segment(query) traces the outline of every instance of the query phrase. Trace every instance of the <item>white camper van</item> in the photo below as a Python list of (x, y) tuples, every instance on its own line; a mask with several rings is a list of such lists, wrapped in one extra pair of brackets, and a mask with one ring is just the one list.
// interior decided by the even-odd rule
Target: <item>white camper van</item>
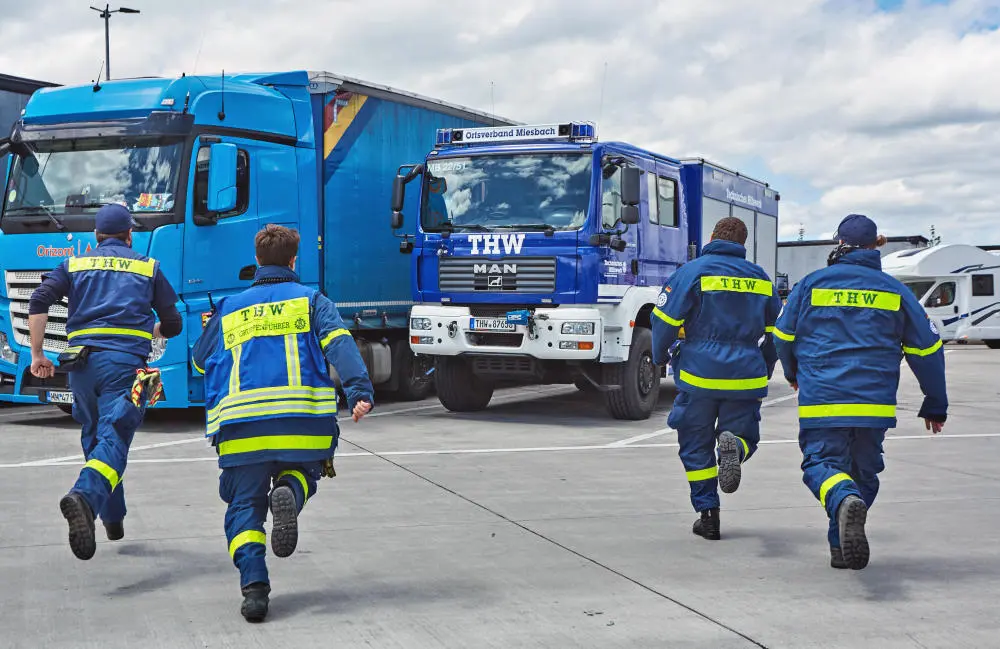
[(954, 244), (896, 252), (882, 258), (883, 270), (903, 282), (916, 296), (937, 328), (943, 340), (982, 340), (992, 349), (1000, 349), (1000, 258), (975, 246)]

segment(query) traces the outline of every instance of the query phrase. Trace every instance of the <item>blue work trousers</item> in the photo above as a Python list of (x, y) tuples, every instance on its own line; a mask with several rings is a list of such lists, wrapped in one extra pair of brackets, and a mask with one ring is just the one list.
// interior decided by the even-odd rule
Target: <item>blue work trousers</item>
[[(117, 351), (92, 349), (83, 367), (70, 373), (70, 387), (74, 395), (73, 418), (82, 425), (81, 442), (86, 461), (72, 490), (82, 495), (89, 505), (95, 517), (100, 517), (104, 523), (120, 523), (126, 514), (124, 488), (122, 481), (127, 462), (129, 448), (141, 417), (137, 421), (135, 427), (121, 424), (118, 416), (122, 411), (120, 400), (129, 399), (137, 370), (146, 366), (145, 359), (135, 354)], [(139, 411), (144, 415), (145, 405), (141, 401)]]
[(803, 481), (826, 510), (829, 520), (828, 540), (831, 547), (840, 547), (837, 513), (842, 500), (849, 495), (855, 495), (862, 499), (869, 508), (874, 504), (879, 488), (879, 473), (884, 470), (883, 445), (886, 429), (866, 428), (800, 428), (799, 441), (803, 456), (801, 467), (803, 471)]
[(264, 462), (223, 468), (220, 478), (220, 498), (229, 505), (225, 516), (225, 530), (231, 558), (241, 574), (241, 587), (254, 583), (269, 583), (268, 573), (265, 560), (266, 537), (263, 525), (269, 509), (269, 498), (272, 488), (284, 484), (291, 486), (300, 512), (307, 500), (317, 492), (317, 482), (322, 476), (322, 462), (293, 463), (281, 462)]
[(668, 426), (678, 431), (679, 455), (685, 469), (691, 492), (691, 501), (695, 511), (700, 512), (719, 507), (717, 438), (722, 431), (732, 432), (740, 442), (741, 462), (746, 462), (756, 451), (760, 438), (759, 422), (761, 401), (757, 399), (717, 399), (679, 391), (667, 419)]

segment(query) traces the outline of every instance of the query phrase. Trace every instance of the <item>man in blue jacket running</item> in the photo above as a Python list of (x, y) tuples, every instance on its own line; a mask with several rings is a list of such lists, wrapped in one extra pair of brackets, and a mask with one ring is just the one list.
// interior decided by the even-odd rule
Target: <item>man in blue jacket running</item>
[(770, 334), (782, 304), (768, 276), (761, 267), (746, 260), (747, 225), (733, 216), (720, 219), (701, 257), (678, 268), (660, 294), (651, 319), (654, 362), (660, 366), (670, 360), (670, 349), (682, 324), (685, 328), (685, 340), (673, 354), (672, 365), (678, 390), (667, 424), (678, 431), (679, 453), (690, 485), (692, 506), (701, 516), (694, 524), (693, 533), (711, 541), (721, 539), (717, 486), (725, 493), (735, 492), (741, 480), (741, 465), (753, 455), (759, 442), (760, 407), (778, 357)]
[(870, 551), (865, 532), (867, 512), (875, 500), (879, 486), (878, 475), (884, 468), (882, 443), (887, 429), (896, 426), (896, 401), (901, 359), (904, 355), (925, 397), (917, 417), (925, 419), (926, 429), (939, 433), (946, 419), (947, 407), (944, 354), (938, 332), (911, 291), (896, 279), (882, 272), (878, 247), (886, 243), (872, 220), (854, 213), (841, 221), (835, 238), (841, 242), (828, 259), (828, 267), (807, 275), (793, 289), (773, 331), (786, 380), (799, 392), (800, 444), (803, 454), (803, 481), (826, 510), (830, 521), (828, 535), (832, 568), (861, 570), (868, 564)]

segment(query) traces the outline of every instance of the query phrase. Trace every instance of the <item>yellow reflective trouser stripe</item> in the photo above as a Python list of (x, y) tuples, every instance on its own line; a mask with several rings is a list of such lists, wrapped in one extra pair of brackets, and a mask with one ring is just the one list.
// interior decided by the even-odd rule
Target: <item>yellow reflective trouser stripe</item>
[(747, 442), (742, 438), (737, 436), (736, 439), (740, 441), (742, 443), (744, 450), (744, 460), (749, 454), (749, 447)]
[(278, 402), (296, 400), (310, 400), (314, 401), (329, 400), (336, 404), (336, 389), (324, 387), (276, 386), (278, 387), (257, 388), (243, 391), (236, 394), (230, 394), (222, 398), (219, 403), (208, 411), (207, 420), (211, 421), (218, 418), (222, 411), (235, 406), (248, 404), (263, 405), (269, 405), (268, 401)]
[(785, 333), (776, 327), (775, 326), (773, 329), (773, 334), (778, 338), (788, 342), (792, 342), (796, 339), (794, 334)]
[(772, 284), (770, 281), (754, 278), (719, 276), (702, 276), (700, 282), (702, 292), (721, 291), (751, 293), (769, 296), (773, 294)]
[(681, 369), (679, 376), (681, 380), (693, 386), (707, 389), (726, 390), (750, 390), (764, 388), (768, 386), (768, 380), (767, 376), (757, 378), (741, 379), (713, 379), (698, 377)]
[(853, 480), (847, 473), (838, 473), (825, 480), (821, 485), (819, 491), (820, 504), (825, 508), (826, 497), (830, 489), (841, 482)]
[(327, 450), (332, 443), (333, 436), (294, 435), (281, 435), (279, 436), (265, 436), (226, 441), (219, 444), (219, 454), (224, 455), (269, 450)]
[(897, 293), (851, 289), (812, 289), (811, 298), (811, 305), (823, 307), (844, 307), (869, 308), (892, 311), (899, 311), (902, 297)]
[(67, 338), (71, 340), (76, 337), (86, 335), (123, 335), (139, 337), (148, 340), (152, 340), (152, 333), (141, 330), (125, 328), (105, 327), (97, 327), (73, 331), (67, 334)]
[(93, 270), (101, 270), (127, 272), (150, 278), (154, 277), (155, 259), (144, 260), (116, 257), (92, 257), (73, 257), (69, 259), (68, 270), (71, 273)]
[(654, 307), (652, 313), (657, 317), (668, 324), (674, 326), (678, 327), (683, 326), (684, 320), (677, 320), (667, 315), (657, 307)]
[(690, 471), (686, 471), (687, 480), (690, 482), (709, 480), (718, 476), (718, 466), (715, 466), (705, 469)]
[(204, 369), (201, 368), (193, 358), (192, 359), (192, 365), (193, 367), (198, 373), (203, 374), (205, 373)]
[(765, 329), (765, 333), (773, 333), (773, 332), (775, 328), (772, 326), (766, 326)]
[(799, 406), (799, 418), (840, 417), (869, 417), (894, 418), (896, 414), (896, 405), (869, 404), (830, 404), (826, 405), (809, 405)]
[(308, 483), (303, 473), (297, 470), (286, 470), (279, 473), (278, 477), (279, 481), (283, 476), (290, 476), (296, 478), (301, 485), (305, 499), (308, 500), (309, 496), (309, 492)]
[(91, 459), (85, 464), (85, 468), (89, 468), (94, 470), (101, 474), (110, 484), (112, 492), (116, 488), (120, 481), (120, 476), (116, 470), (102, 461), (97, 459)]
[(930, 347), (922, 349), (918, 348), (903, 346), (904, 353), (919, 356), (927, 356), (932, 354), (942, 347), (943, 343), (939, 339), (935, 344)]
[(350, 336), (350, 332), (345, 329), (341, 328), (339, 329), (335, 329), (325, 336), (321, 342), (321, 346), (324, 350), (335, 338), (342, 336)]
[(234, 537), (229, 546), (229, 551), (231, 558), (234, 558), (236, 551), (244, 545), (251, 543), (266, 544), (266, 536), (264, 532), (255, 530), (248, 530), (241, 533)]
[(231, 349), (232, 359), (232, 367), (230, 373), (229, 390), (229, 394), (232, 395), (239, 393), (240, 389), (240, 361), (242, 350), (242, 345), (237, 345)]
[(289, 334), (284, 337), (286, 361), (286, 366), (289, 386), (301, 386), (301, 372), (298, 343), (298, 337), (294, 334)]

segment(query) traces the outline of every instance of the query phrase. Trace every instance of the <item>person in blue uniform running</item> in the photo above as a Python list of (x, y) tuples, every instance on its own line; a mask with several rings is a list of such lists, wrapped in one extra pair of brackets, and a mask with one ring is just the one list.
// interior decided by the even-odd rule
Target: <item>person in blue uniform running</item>
[(265, 559), (264, 523), (269, 508), (272, 514), (271, 547), (277, 557), (291, 556), (298, 542), (297, 514), (317, 491), (317, 483), (332, 460), (338, 442), (337, 391), (326, 365), (328, 360), (341, 379), (354, 421), (358, 421), (373, 408), (373, 388), (357, 346), (333, 303), (320, 292), (301, 284), (294, 270), (300, 241), (298, 232), (278, 225), (269, 225), (255, 236), (256, 254), (259, 267), (252, 286), (244, 292), (221, 299), (193, 351), (193, 368), (205, 375), (206, 429), (219, 456), (221, 497), (228, 505), (224, 523), (230, 556), (241, 574), (242, 614), (250, 622), (263, 621), (268, 611), (270, 584)]
[(785, 378), (798, 393), (803, 481), (825, 509), (829, 519), (828, 536), (832, 568), (861, 570), (869, 563), (870, 549), (865, 530), (866, 518), (879, 490), (879, 473), (884, 469), (883, 442), (887, 429), (896, 426), (896, 398), (902, 356), (915, 374), (925, 397), (918, 414), (933, 433), (940, 432), (948, 414), (944, 354), (937, 330), (912, 292), (899, 281), (882, 271), (879, 247), (885, 243), (874, 222), (864, 215), (852, 214), (843, 219), (834, 238), (840, 242), (829, 258), (828, 266), (806, 276), (792, 289), (774, 330)]

